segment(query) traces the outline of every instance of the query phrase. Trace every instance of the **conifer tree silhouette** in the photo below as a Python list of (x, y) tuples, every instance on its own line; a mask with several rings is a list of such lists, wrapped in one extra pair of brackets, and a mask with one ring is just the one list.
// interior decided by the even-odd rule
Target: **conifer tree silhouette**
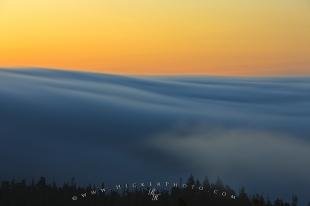
[[(3, 206), (63, 206), (87, 206), (91, 205), (122, 206), (202, 206), (206, 205), (219, 206), (297, 206), (298, 202), (297, 196), (293, 194), (291, 203), (288, 203), (278, 198), (273, 203), (269, 200), (266, 200), (263, 196), (258, 194), (252, 196), (247, 194), (244, 188), (241, 188), (238, 196), (235, 191), (228, 186), (224, 186), (224, 183), (218, 178), (215, 184), (210, 183), (207, 177), (200, 183), (200, 179), (196, 179), (192, 175), (186, 180), (187, 188), (178, 187), (160, 191), (160, 197), (158, 201), (152, 201), (146, 190), (139, 189), (122, 191), (116, 191), (101, 193), (97, 193), (91, 196), (90, 191), (94, 190), (99, 187), (92, 185), (85, 187), (79, 186), (73, 177), (70, 181), (66, 182), (60, 187), (54, 182), (51, 184), (48, 183), (46, 177), (41, 177), (36, 183), (33, 179), (29, 185), (25, 179), (19, 182), (15, 180), (7, 181), (2, 181), (0, 185), (0, 205)], [(215, 196), (210, 193), (199, 190), (198, 185), (209, 188), (207, 190), (216, 189), (220, 189), (224, 191), (228, 194), (235, 194), (238, 199), (233, 199), (226, 197)], [(80, 195), (85, 193), (88, 195), (84, 198)], [(104, 183), (102, 183), (100, 188), (104, 188)], [(76, 195), (77, 200), (71, 198)], [(191, 185), (196, 185), (193, 190)]]

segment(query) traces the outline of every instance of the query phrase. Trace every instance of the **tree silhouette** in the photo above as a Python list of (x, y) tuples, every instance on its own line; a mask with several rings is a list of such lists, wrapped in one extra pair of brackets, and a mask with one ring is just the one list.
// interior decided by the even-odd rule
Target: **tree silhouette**
[[(153, 201), (149, 195), (149, 188), (124, 189), (119, 191), (101, 192), (97, 188), (105, 188), (104, 183), (97, 187), (94, 185), (89, 185), (85, 187), (79, 186), (73, 177), (71, 181), (65, 182), (60, 188), (55, 182), (48, 184), (45, 177), (41, 177), (36, 183), (33, 179), (29, 185), (25, 180), (18, 182), (14, 179), (11, 181), (2, 181), (0, 185), (0, 205), (7, 206), (58, 206), (87, 206), (91, 205), (122, 206), (198, 206), (206, 205), (219, 206), (297, 206), (298, 200), (297, 196), (293, 194), (291, 203), (288, 203), (278, 198), (272, 203), (270, 200), (266, 200), (262, 195), (257, 194), (252, 196), (247, 194), (244, 188), (241, 188), (238, 195), (235, 191), (228, 186), (224, 186), (224, 183), (218, 178), (214, 184), (210, 183), (207, 177), (200, 184), (200, 180), (196, 179), (191, 175), (185, 183), (189, 186), (185, 188), (180, 186), (158, 191), (160, 195), (158, 201)], [(236, 195), (236, 199), (232, 199), (230, 195)], [(212, 190), (219, 191), (215, 195)], [(202, 191), (201, 188), (208, 188)], [(194, 189), (191, 185), (195, 185)], [(85, 194), (85, 198), (81, 196)]]

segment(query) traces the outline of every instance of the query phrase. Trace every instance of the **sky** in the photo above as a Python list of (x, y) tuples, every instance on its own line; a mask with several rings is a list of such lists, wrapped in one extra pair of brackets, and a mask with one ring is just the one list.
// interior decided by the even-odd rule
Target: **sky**
[(304, 0), (216, 0), (211, 1), (201, 0), (55, 0), (0, 0), (0, 67), (41, 67), (82, 70), (110, 73), (125, 74), (155, 75), (195, 74), (239, 76), (246, 75), (260, 75), (264, 76), (285, 75), (310, 75), (310, 0)]

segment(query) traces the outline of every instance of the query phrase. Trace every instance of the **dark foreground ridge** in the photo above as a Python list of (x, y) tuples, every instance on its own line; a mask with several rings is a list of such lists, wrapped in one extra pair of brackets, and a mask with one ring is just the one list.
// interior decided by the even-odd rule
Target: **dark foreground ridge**
[(151, 205), (166, 206), (200, 206), (204, 205), (221, 206), (297, 206), (298, 201), (297, 196), (293, 195), (290, 203), (279, 199), (273, 200), (269, 200), (261, 195), (248, 195), (243, 188), (237, 193), (219, 179), (214, 183), (209, 183), (208, 178), (204, 178), (203, 182), (196, 180), (191, 175), (188, 180), (183, 184), (180, 182), (177, 186), (165, 187), (163, 182), (162, 187), (150, 186), (146, 185), (142, 187), (137, 185), (133, 190), (129, 185), (128, 188), (117, 186), (114, 189), (105, 187), (103, 182), (99, 187), (94, 185), (85, 187), (77, 186), (73, 178), (70, 183), (65, 183), (60, 188), (56, 183), (48, 184), (43, 176), (37, 183), (33, 181), (28, 185), (25, 180), (18, 182), (14, 180), (10, 181), (2, 181), (0, 189), (0, 205), (5, 206), (15, 206), (19, 205), (28, 206), (84, 206), (98, 205), (117, 206), (147, 206)]

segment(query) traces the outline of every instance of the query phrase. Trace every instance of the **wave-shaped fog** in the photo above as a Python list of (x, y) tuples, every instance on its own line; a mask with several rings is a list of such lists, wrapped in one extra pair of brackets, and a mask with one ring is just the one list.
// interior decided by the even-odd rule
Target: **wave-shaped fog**
[(0, 178), (35, 178), (42, 175), (58, 181), (67, 180), (74, 176), (83, 183), (104, 181), (119, 182), (185, 177), (192, 173), (199, 177), (207, 175), (212, 179), (220, 176), (227, 183), (238, 187), (242, 185), (252, 192), (263, 192), (271, 197), (277, 195), (288, 198), (293, 192), (309, 198), (310, 178), (310, 78), (295, 77), (267, 78), (168, 77), (131, 77), (40, 69), (12, 70), (1, 69), (0, 74)]

